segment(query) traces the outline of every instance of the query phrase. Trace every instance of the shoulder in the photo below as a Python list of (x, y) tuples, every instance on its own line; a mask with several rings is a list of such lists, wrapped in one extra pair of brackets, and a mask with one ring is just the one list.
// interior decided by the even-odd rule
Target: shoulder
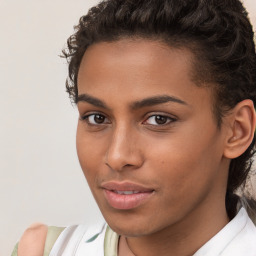
[(101, 256), (104, 255), (104, 244), (106, 228), (107, 226), (105, 222), (101, 221), (92, 225), (76, 225), (70, 226), (65, 228), (58, 238), (53, 247), (50, 255), (91, 255), (97, 255)]
[(233, 226), (232, 232), (234, 237), (227, 246), (224, 255), (234, 255), (234, 256), (238, 255), (255, 256), (256, 254), (256, 228), (254, 224), (247, 214), (246, 210), (242, 208), (239, 213), (237, 217), (235, 217), (234, 222), (236, 221), (236, 226)]
[(44, 251), (44, 247), (48, 229), (49, 228), (45, 225), (40, 223), (36, 223), (32, 225), (27, 229), (26, 229), (21, 238), (19, 243), (18, 250), (18, 256), (26, 256), (43, 255)]

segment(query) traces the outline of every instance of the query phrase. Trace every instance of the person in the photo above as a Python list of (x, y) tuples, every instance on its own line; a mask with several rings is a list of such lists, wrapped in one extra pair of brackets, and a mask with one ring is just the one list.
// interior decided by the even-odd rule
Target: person
[[(88, 228), (81, 225), (66, 227), (55, 239), (48, 255), (86, 255), (151, 256), (155, 255), (196, 256), (256, 256), (256, 228), (252, 221), (255, 217), (255, 201), (245, 188), (252, 171), (252, 162), (255, 149), (255, 114), (254, 105), (256, 101), (256, 57), (253, 31), (245, 9), (239, 0), (105, 0), (90, 9), (87, 15), (81, 17), (74, 34), (69, 38), (63, 53), (69, 64), (69, 75), (66, 85), (67, 92), (79, 111), (77, 134), (77, 153), (83, 171), (93, 195), (107, 223), (99, 223)], [(25, 231), (18, 248), (18, 256), (43, 255), (48, 229), (46, 225), (37, 225)]]

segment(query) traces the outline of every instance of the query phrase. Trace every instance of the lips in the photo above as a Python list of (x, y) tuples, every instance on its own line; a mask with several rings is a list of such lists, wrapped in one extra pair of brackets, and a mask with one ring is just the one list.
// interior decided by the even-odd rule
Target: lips
[(126, 210), (135, 208), (145, 203), (154, 193), (154, 189), (145, 187), (141, 185), (129, 182), (121, 182), (123, 183), (115, 182), (108, 182), (101, 185), (104, 190), (104, 195), (109, 205), (116, 209), (119, 209)]

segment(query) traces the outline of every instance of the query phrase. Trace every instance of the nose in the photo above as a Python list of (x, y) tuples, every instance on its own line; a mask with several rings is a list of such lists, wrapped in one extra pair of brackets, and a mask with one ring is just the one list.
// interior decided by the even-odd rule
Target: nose
[(110, 139), (109, 146), (106, 153), (106, 157), (105, 161), (108, 166), (113, 170), (118, 171), (122, 171), (126, 169), (136, 169), (142, 166), (143, 162), (143, 158), (141, 150), (139, 148), (139, 144), (138, 137), (135, 130), (134, 132), (132, 129), (125, 126), (118, 127), (114, 130), (111, 138)]

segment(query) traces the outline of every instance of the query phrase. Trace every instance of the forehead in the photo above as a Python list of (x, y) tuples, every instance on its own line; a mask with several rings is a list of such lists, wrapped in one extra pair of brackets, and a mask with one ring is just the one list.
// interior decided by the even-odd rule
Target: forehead
[[(103, 65), (108, 66), (119, 64), (116, 68), (124, 68), (124, 65), (119, 65), (121, 64), (127, 64), (126, 68), (130, 67), (138, 67), (146, 69), (152, 67), (152, 64), (159, 65), (166, 65), (168, 61), (170, 65), (172, 60), (175, 61), (176, 68), (184, 68), (184, 71), (192, 72), (192, 66), (189, 64), (194, 60), (194, 56), (190, 50), (186, 48), (176, 48), (169, 46), (165, 43), (161, 41), (141, 39), (122, 39), (112, 42), (102, 42), (94, 44), (88, 47), (82, 59), (81, 65), (79, 71), (81, 71), (81, 67), (91, 66), (96, 66)], [(169, 66), (169, 68), (175, 68), (170, 66)]]
[(138, 99), (139, 100), (144, 97), (150, 97), (161, 94), (170, 94), (179, 98), (183, 98), (187, 102), (191, 101), (200, 92), (207, 89), (198, 87), (192, 79), (194, 70), (193, 64), (194, 56), (191, 51), (185, 48), (173, 48), (162, 42), (142, 39), (124, 39), (114, 42), (103, 42), (92, 45), (88, 48), (83, 57), (78, 74), (78, 94), (86, 93), (98, 97), (105, 97), (106, 100), (111, 99), (110, 94), (114, 92), (118, 94), (120, 100)]

